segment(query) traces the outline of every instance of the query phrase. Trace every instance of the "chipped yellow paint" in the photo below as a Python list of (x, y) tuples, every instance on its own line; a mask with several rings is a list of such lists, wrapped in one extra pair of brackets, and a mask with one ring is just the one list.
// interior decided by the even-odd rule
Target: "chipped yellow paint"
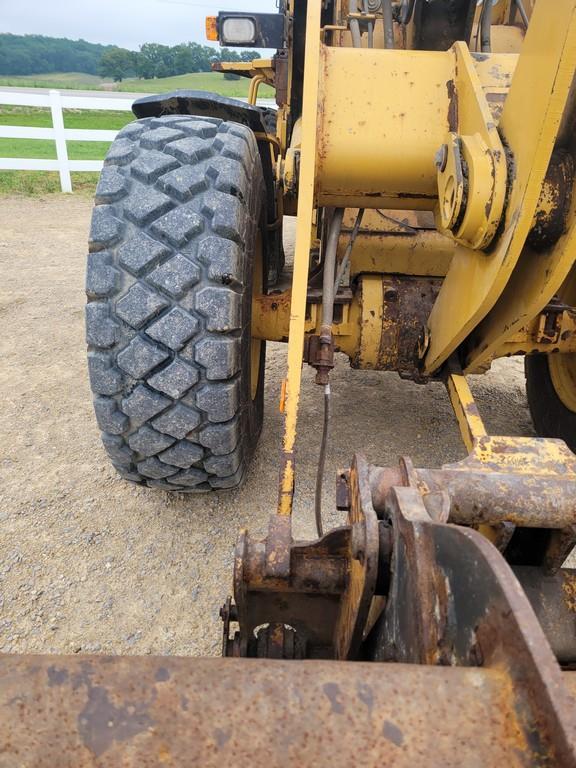
[[(522, 251), (534, 217), (546, 171), (559, 130), (563, 113), (571, 88), (576, 67), (576, 0), (559, 0), (554, 5), (554, 14), (550, 14), (547, 2), (536, 3), (533, 16), (501, 115), (499, 126), (502, 135), (513, 153), (515, 174), (512, 180), (502, 233), (494, 247), (488, 252), (476, 251), (462, 247), (457, 248), (429, 322), (431, 341), (425, 362), (426, 371), (436, 370), (494, 308), (501, 295), (501, 306), (479, 335), (479, 343), (465, 370), (472, 370), (490, 357), (491, 350), (501, 342), (504, 328), (513, 333), (540, 310), (530, 307), (530, 315), (518, 311), (520, 303), (523, 309), (529, 308), (528, 296), (539, 296), (542, 285), (541, 265), (532, 264), (535, 281), (530, 282), (527, 276), (504, 296), (503, 291), (508, 283)], [(506, 324), (509, 319), (515, 320), (512, 326)]]
[(487, 432), (465, 377), (455, 364), (451, 369), (446, 381), (446, 385), (452, 406), (458, 422), (462, 438), (469, 452), (473, 450), (479, 438), (487, 436)]
[(321, 4), (320, 0), (309, 0), (307, 8), (307, 31), (305, 49), (306, 68), (304, 77), (301, 151), (298, 208), (291, 300), (291, 311), (289, 332), (286, 395), (284, 418), (284, 431), (278, 507), (278, 515), (291, 515), (294, 486), (294, 473), (293, 454), (296, 436), (297, 417), (301, 383), (301, 374), (305, 325), (305, 318), (311, 232), (314, 203), (314, 170), (316, 158), (316, 124), (319, 84), (318, 80), (320, 40), (319, 36)]

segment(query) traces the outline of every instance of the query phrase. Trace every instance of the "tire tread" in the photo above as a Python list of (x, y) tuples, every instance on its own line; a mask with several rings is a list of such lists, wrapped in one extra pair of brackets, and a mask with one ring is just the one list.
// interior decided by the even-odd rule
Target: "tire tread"
[(260, 429), (262, 411), (248, 440), (243, 425), (246, 398), (240, 392), (242, 308), (249, 281), (246, 277), (247, 259), (244, 242), (257, 225), (255, 207), (265, 194), (255, 135), (243, 126), (214, 119), (174, 115), (140, 120), (123, 128), (109, 150), (97, 189), (90, 233), (86, 286), (86, 331), (89, 372), (96, 416), (106, 451), (118, 472), (126, 479), (157, 489), (195, 492), (237, 487), (242, 481)]

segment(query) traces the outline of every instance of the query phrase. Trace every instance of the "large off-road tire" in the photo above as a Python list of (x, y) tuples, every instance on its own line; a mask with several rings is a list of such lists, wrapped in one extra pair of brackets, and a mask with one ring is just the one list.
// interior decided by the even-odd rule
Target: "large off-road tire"
[(117, 471), (128, 480), (165, 490), (198, 491), (236, 487), (241, 483), (261, 430), (263, 403), (264, 343), (251, 340), (251, 305), (253, 285), (261, 290), (264, 272), (265, 189), (255, 135), (243, 125), (207, 118), (171, 116), (138, 120), (123, 129), (110, 148), (97, 189), (91, 228), (88, 262), (86, 322), (90, 381), (104, 445)]
[(565, 441), (572, 451), (576, 452), (576, 355), (543, 354), (525, 356), (525, 369), (527, 398), (532, 419), (536, 432), (543, 437), (559, 438)]

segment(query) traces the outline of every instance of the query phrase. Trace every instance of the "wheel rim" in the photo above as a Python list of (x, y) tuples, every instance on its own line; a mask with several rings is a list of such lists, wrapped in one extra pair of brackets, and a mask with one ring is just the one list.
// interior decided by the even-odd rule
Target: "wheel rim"
[(552, 384), (557, 395), (565, 407), (576, 413), (576, 354), (552, 354), (548, 355), (548, 363)]
[[(568, 354), (551, 354), (547, 355), (551, 382), (558, 397), (565, 407), (571, 411), (576, 412), (576, 353)], [(576, 271), (574, 268), (558, 294), (560, 299), (572, 307), (576, 301)]]
[[(262, 235), (259, 227), (256, 236), (254, 266), (253, 274), (252, 295), (254, 297), (261, 294), (263, 290), (263, 258)], [(252, 337), (251, 342), (251, 399), (255, 400), (258, 390), (260, 374), (262, 340)]]

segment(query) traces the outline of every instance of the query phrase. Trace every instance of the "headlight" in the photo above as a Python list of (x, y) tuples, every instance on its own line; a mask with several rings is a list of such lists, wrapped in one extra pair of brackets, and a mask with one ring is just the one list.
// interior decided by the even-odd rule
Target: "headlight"
[(223, 19), (220, 31), (220, 42), (224, 45), (243, 45), (256, 43), (256, 24), (253, 18), (249, 17), (228, 17)]

